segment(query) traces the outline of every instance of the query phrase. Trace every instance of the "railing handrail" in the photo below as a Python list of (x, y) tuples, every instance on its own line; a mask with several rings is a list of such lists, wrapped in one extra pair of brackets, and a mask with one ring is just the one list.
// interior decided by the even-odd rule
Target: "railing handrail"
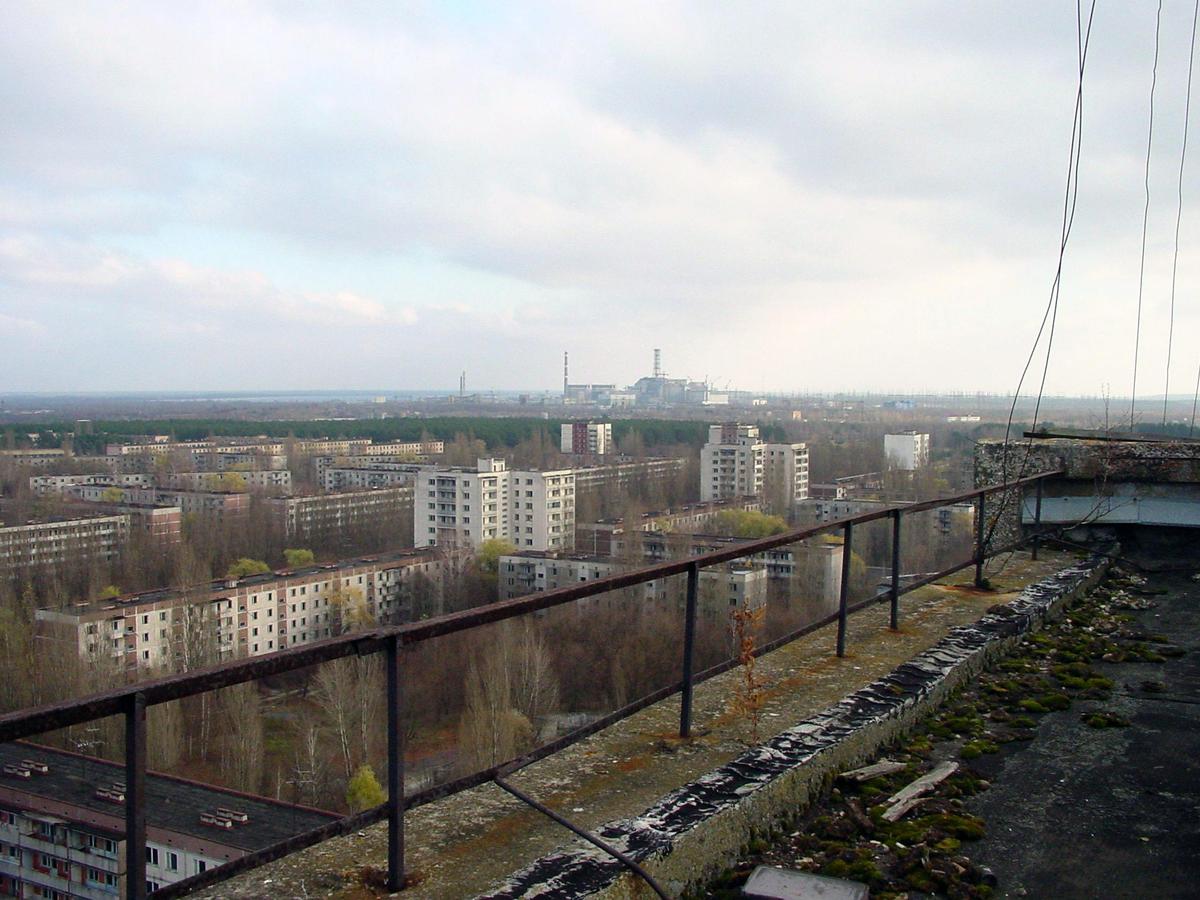
[[(388, 891), (404, 887), (404, 810), (505, 776), (677, 692), (681, 692), (680, 737), (690, 737), (692, 686), (738, 663), (735, 657), (700, 673), (693, 672), (694, 634), (700, 569), (767, 552), (840, 528), (843, 536), (842, 570), (838, 613), (780, 637), (755, 651), (755, 655), (776, 648), (837, 618), (837, 657), (845, 656), (848, 613), (890, 597), (892, 629), (898, 627), (899, 595), (974, 564), (976, 586), (984, 586), (983, 569), (992, 537), (984, 535), (985, 499), (990, 493), (1017, 490), (1030, 482), (1037, 482), (1037, 513), (1032, 556), (1037, 559), (1037, 537), (1044, 480), (1064, 473), (1057, 469), (927, 502), (883, 506), (872, 511), (616, 575), (417, 622), (353, 633), (251, 659), (230, 660), (201, 670), (138, 683), (92, 695), (0, 716), (0, 743), (113, 715), (125, 717), (125, 772), (126, 896), (135, 900), (146, 897), (146, 843), (147, 707), (354, 655), (385, 653), (388, 703), (388, 797), (383, 804), (286, 839), (167, 886), (161, 893), (166, 898), (176, 897), (330, 838), (384, 819), (388, 821)], [(404, 752), (402, 655), (405, 646), (686, 572), (688, 578), (681, 679), (527, 754), (407, 798), (403, 791)], [(973, 558), (904, 587), (899, 582), (902, 516), (973, 500), (978, 501)], [(853, 604), (848, 601), (853, 526), (888, 518), (892, 518), (892, 583), (889, 590)], [(613, 855), (640, 874), (647, 874), (620, 853)], [(1023, 543), (1019, 541), (995, 552), (1004, 552)]]
[(906, 515), (969, 501), (992, 493), (1015, 489), (1065, 472), (1059, 468), (1001, 484), (991, 485), (943, 498), (907, 504), (893, 504), (867, 512), (758, 539), (742, 541), (725, 548), (652, 565), (590, 581), (502, 601), (419, 621), (354, 632), (253, 658), (229, 660), (190, 672), (170, 675), (62, 701), (0, 715), (0, 742), (7, 742), (124, 712), (127, 705), (136, 694), (151, 706), (348, 657), (384, 652), (389, 641), (397, 637), (405, 645), (413, 645), (433, 638), (560, 606), (571, 602), (687, 572), (692, 566), (701, 569), (749, 557), (829, 532), (888, 518), (898, 510)]

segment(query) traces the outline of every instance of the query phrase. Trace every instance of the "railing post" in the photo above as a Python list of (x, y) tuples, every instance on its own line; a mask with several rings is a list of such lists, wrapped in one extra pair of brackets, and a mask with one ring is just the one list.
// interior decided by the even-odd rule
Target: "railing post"
[(891, 630), (897, 630), (899, 626), (900, 551), (901, 543), (901, 512), (898, 508), (893, 511), (892, 534), (891, 548), (892, 552), (891, 567), (890, 612), (890, 626)]
[(986, 497), (985, 493), (980, 493), (978, 500), (976, 531), (975, 564), (975, 576), (974, 583), (976, 588), (984, 588), (983, 571), (985, 556), (985, 521)]
[(851, 568), (852, 546), (852, 526), (849, 522), (844, 527), (843, 554), (842, 559), (837, 638), (837, 656), (840, 658), (845, 656), (849, 585)]
[(401, 891), (405, 885), (404, 858), (404, 781), (405, 727), (402, 716), (404, 699), (403, 694), (402, 650), (399, 636), (394, 636), (388, 641), (386, 657), (388, 748), (388, 892)]
[(690, 738), (693, 689), (694, 646), (698, 588), (699, 566), (693, 562), (687, 569), (687, 577), (682, 674), (682, 684), (679, 734), (681, 738)]
[(1035, 514), (1031, 553), (1031, 557), (1033, 561), (1037, 561), (1039, 548), (1040, 536), (1040, 529), (1042, 505), (1044, 480), (1039, 479), (1036, 484), (1036, 491)]
[(126, 897), (130, 900), (142, 900), (147, 894), (146, 868), (146, 854), (145, 778), (147, 749), (146, 732), (146, 707), (144, 694), (136, 692), (125, 699), (125, 791)]

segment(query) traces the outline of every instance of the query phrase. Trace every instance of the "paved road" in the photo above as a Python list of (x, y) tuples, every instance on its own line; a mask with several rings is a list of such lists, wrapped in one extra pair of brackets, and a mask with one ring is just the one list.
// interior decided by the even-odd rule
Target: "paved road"
[[(1112, 701), (1077, 703), (1068, 711), (1044, 716), (1035, 742), (1009, 745), (996, 757), (982, 757), (973, 764), (993, 780), (993, 787), (974, 798), (968, 807), (988, 822), (989, 837), (971, 849), (972, 859), (993, 869), (1000, 879), (1001, 896), (1047, 898), (1200, 898), (1200, 585), (1184, 575), (1151, 575), (1149, 587), (1169, 590), (1151, 609), (1134, 613), (1141, 629), (1166, 635), (1189, 653), (1161, 664), (1096, 664), (1097, 670), (1117, 682)], [(1080, 722), (1080, 712), (1105, 707), (1132, 721), (1130, 728), (1095, 730)], [(1200, 572), (1200, 548), (1193, 544), (1181, 548), (1172, 564), (1194, 559)], [(1148, 694), (1141, 682), (1160, 680), (1167, 684), (1164, 694)]]

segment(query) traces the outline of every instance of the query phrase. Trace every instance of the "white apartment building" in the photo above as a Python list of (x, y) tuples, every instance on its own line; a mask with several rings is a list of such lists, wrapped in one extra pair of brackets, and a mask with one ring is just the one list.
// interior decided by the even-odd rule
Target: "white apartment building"
[[(0, 896), (62, 900), (113, 900), (126, 895), (124, 799), (126, 790), (124, 765), (29, 743), (0, 744)], [(146, 889), (152, 891), (262, 849), (297, 831), (316, 828), (337, 820), (337, 815), (156, 773), (147, 773), (147, 796), (170, 796), (170, 804), (146, 803)]]
[(509, 471), (501, 459), (479, 459), (476, 468), (429, 468), (418, 471), (414, 499), (414, 539), (416, 547), (443, 545), (476, 548), (489, 539), (508, 540), (522, 550), (565, 550), (573, 547), (575, 518), (575, 475), (572, 470), (538, 471)]
[(245, 470), (218, 472), (179, 473), (163, 477), (163, 487), (190, 490), (212, 491), (226, 489), (232, 484), (240, 486), (240, 482), (244, 483), (246, 489), (253, 491), (266, 491), (278, 493), (290, 493), (292, 486), (292, 473), (286, 469), (266, 469), (264, 470)]
[(362, 454), (377, 456), (420, 457), (435, 455), (441, 455), (444, 451), (444, 442), (439, 440), (432, 440), (428, 441), (406, 442), (393, 442), (378, 444), (369, 444), (362, 449)]
[[(537, 552), (524, 552), (499, 558), (499, 598), (504, 599), (553, 590), (581, 583), (587, 583), (632, 570), (636, 567), (614, 559), (581, 554), (561, 554)], [(697, 610), (703, 615), (724, 616), (745, 601), (755, 610), (767, 603), (768, 570), (762, 567), (739, 564), (700, 570)], [(625, 602), (627, 595), (614, 591), (575, 602), (572, 607), (580, 612), (598, 607), (610, 608), (616, 603)], [(661, 578), (637, 586), (638, 596), (645, 602), (662, 602), (668, 597), (667, 586)]]
[(928, 465), (930, 453), (930, 434), (911, 431), (897, 434), (885, 434), (884, 439), (884, 449), (886, 464), (893, 468), (911, 471)]
[(293, 446), (296, 453), (306, 455), (343, 455), (358, 452), (364, 454), (373, 442), (369, 439), (306, 439), (295, 441)]
[(803, 443), (784, 444), (768, 443), (763, 445), (764, 491), (769, 499), (782, 498), (791, 508), (808, 497), (809, 471), (807, 446)]
[(0, 575), (47, 565), (57, 565), (70, 560), (96, 560), (111, 561), (118, 556), (129, 532), (130, 520), (127, 515), (114, 515), (39, 522), (0, 528)]
[(561, 441), (560, 448), (562, 453), (604, 455), (610, 452), (613, 446), (611, 423), (581, 422), (569, 422), (561, 424)]
[(361, 489), (369, 489), (414, 484), (420, 467), (412, 464), (386, 464), (356, 465), (333, 465), (318, 467), (321, 486), (325, 491), (339, 491)]
[(215, 516), (219, 518), (247, 515), (250, 507), (250, 495), (243, 492), (189, 490), (179, 489), (107, 486), (102, 484), (73, 485), (69, 489), (70, 495), (89, 502), (106, 502), (140, 505), (176, 506), (186, 515), (198, 514)]
[(740, 608), (755, 610), (765, 607), (767, 600), (768, 572), (763, 568), (734, 563), (728, 566), (701, 570), (699, 584), (697, 609), (700, 613), (712, 616), (730, 614)]
[(147, 474), (120, 474), (103, 473), (99, 474), (49, 475), (31, 476), (29, 480), (30, 488), (35, 495), (41, 497), (68, 494), (73, 487), (83, 485), (97, 485), (127, 487), (154, 487), (154, 476)]
[(281, 522), (288, 537), (301, 539), (320, 534), (326, 535), (357, 527), (387, 526), (397, 520), (411, 518), (413, 508), (413, 488), (407, 484), (375, 489), (330, 493), (288, 498), (271, 498), (269, 502), (277, 519)]
[(708, 441), (701, 450), (701, 499), (705, 501), (724, 500), (748, 496), (770, 500), (780, 495), (791, 506), (808, 496), (808, 450), (804, 443), (786, 444), (763, 443), (757, 426), (727, 423), (710, 427)]
[(520, 548), (553, 551), (570, 550), (574, 545), (575, 517), (575, 476), (571, 469), (544, 472), (532, 471), (515, 471), (511, 473), (510, 488), (510, 505), (511, 519), (509, 540)]
[(14, 466), (34, 468), (45, 468), (64, 461), (67, 457), (66, 451), (62, 449), (19, 449), (17, 450), (0, 450), (0, 464), (7, 463)]
[(452, 554), (427, 549), (398, 551), (329, 565), (319, 565), (203, 584), (185, 592), (163, 589), (59, 609), (39, 609), (35, 615), (38, 639), (65, 643), (86, 660), (109, 663), (126, 671), (173, 668), (190, 654), (207, 653), (210, 661), (267, 654), (341, 634), (360, 615), (380, 623), (401, 623), (443, 612), (444, 582), (461, 560)]
[(574, 468), (576, 493), (580, 494), (611, 489), (624, 490), (635, 484), (648, 485), (655, 482), (662, 483), (677, 478), (687, 465), (687, 459), (679, 457), (669, 458), (652, 458)]

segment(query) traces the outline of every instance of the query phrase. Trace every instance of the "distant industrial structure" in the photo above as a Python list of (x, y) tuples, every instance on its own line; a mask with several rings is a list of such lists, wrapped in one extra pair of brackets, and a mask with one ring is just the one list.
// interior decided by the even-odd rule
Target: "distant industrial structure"
[(662, 349), (654, 348), (652, 374), (638, 379), (634, 384), (621, 391), (613, 384), (569, 383), (568, 355), (564, 351), (564, 369), (563, 402), (568, 405), (594, 405), (608, 407), (664, 408), (674, 406), (727, 406), (730, 402), (730, 393), (714, 391), (707, 381), (697, 381), (686, 378), (670, 378), (662, 368)]

